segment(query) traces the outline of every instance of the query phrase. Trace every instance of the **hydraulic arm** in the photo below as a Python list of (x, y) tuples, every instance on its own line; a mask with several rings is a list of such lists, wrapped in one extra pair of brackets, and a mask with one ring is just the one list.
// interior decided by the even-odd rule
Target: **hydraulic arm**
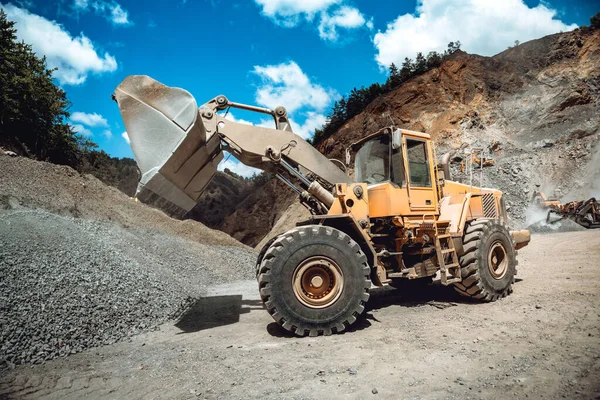
[[(168, 87), (147, 76), (129, 76), (117, 87), (114, 97), (119, 106), (134, 153), (142, 174), (137, 195), (142, 201), (160, 199), (162, 207), (183, 214), (192, 209), (205, 188), (216, 172), (218, 164), (223, 158), (223, 150), (232, 154), (242, 163), (274, 174), (298, 193), (303, 203), (309, 207), (314, 214), (325, 214), (333, 202), (332, 189), (336, 183), (351, 183), (352, 179), (302, 138), (293, 132), (284, 107), (279, 107), (273, 110), (231, 102), (224, 96), (218, 96), (199, 107), (191, 94), (183, 89)], [(231, 107), (270, 115), (274, 118), (275, 129), (233, 122), (218, 113)]]

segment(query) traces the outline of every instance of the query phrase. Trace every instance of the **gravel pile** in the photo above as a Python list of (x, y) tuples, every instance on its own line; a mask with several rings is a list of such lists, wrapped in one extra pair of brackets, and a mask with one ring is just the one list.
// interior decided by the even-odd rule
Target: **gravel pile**
[(542, 234), (551, 233), (567, 232), (586, 231), (586, 228), (569, 219), (565, 219), (552, 223), (548, 223), (545, 221), (539, 221), (528, 226), (527, 229), (532, 233), (538, 233)]
[(82, 175), (70, 167), (32, 160), (22, 157), (13, 158), (0, 153), (0, 209), (13, 209), (21, 207), (46, 210), (57, 214), (93, 220), (115, 222), (124, 227), (138, 227), (159, 230), (201, 243), (247, 247), (225, 233), (208, 228), (202, 224), (192, 220), (179, 221), (171, 218), (161, 211), (133, 200), (117, 189), (106, 185), (92, 175)]
[(91, 347), (110, 344), (128, 336), (149, 330), (175, 317), (197, 298), (204, 294), (207, 285), (228, 281), (252, 278), (255, 255), (252, 251), (236, 246), (207, 245), (147, 229), (127, 229), (113, 223), (91, 221), (56, 215), (44, 211), (15, 210), (0, 212), (0, 369), (24, 363), (37, 363), (78, 352)]

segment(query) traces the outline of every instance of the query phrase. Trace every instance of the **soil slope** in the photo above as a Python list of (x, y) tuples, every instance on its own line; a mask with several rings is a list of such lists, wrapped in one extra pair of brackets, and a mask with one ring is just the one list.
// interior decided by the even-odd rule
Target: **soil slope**
[[(458, 52), (440, 66), (406, 82), (393, 91), (375, 100), (360, 114), (349, 121), (336, 133), (316, 146), (330, 158), (345, 159), (345, 148), (360, 138), (392, 123), (400, 127), (430, 133), (436, 144), (438, 157), (448, 150), (453, 153), (453, 179), (468, 182), (468, 173), (461, 171), (460, 162), (470, 162), (464, 153), (467, 148), (484, 148), (496, 164), (484, 170), (483, 186), (498, 188), (505, 192), (513, 227), (526, 226), (533, 222), (528, 207), (532, 192), (540, 189), (565, 201), (600, 196), (600, 48), (600, 30), (584, 33), (578, 30), (549, 36), (525, 43), (492, 57), (485, 57)], [(272, 202), (272, 193), (254, 194), (254, 200), (247, 199), (221, 227), (225, 232), (234, 233), (243, 241), (249, 230), (254, 238), (266, 234), (268, 230), (246, 224), (246, 218), (260, 205)], [(286, 226), (299, 209), (295, 207), (291, 214), (281, 214)], [(481, 185), (477, 173), (474, 185)], [(305, 212), (300, 219), (308, 217)], [(245, 242), (253, 245), (254, 240)]]
[(172, 219), (161, 211), (137, 202), (115, 188), (104, 184), (92, 175), (81, 175), (72, 168), (33, 160), (23, 157), (13, 158), (0, 153), (0, 209), (37, 208), (46, 210), (56, 214), (100, 221), (112, 221), (126, 228), (131, 227), (154, 229), (172, 234), (194, 241), (207, 244), (238, 246), (246, 247), (226, 234), (209, 228), (198, 222), (191, 220), (180, 221)]

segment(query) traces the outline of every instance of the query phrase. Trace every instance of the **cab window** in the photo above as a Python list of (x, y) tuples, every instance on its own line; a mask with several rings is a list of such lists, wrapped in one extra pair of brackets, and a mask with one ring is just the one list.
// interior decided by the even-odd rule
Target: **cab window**
[(428, 159), (427, 158), (427, 150), (426, 143), (423, 141), (408, 139), (406, 140), (410, 185), (416, 187), (431, 187), (431, 182)]
[(390, 139), (389, 135), (380, 135), (365, 143), (358, 151), (355, 158), (355, 176), (357, 182), (363, 182), (369, 184), (375, 184), (389, 181), (389, 177)]

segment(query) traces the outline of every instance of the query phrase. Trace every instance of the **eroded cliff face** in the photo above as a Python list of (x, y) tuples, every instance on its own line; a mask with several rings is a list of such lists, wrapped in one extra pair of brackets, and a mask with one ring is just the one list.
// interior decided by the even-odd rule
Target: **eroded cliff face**
[[(484, 171), (483, 186), (499, 188), (505, 192), (513, 227), (527, 225), (529, 200), (533, 191), (541, 189), (564, 200), (600, 196), (600, 140), (600, 30), (585, 32), (578, 30), (549, 36), (522, 44), (492, 57), (485, 57), (458, 52), (440, 66), (406, 82), (391, 92), (374, 100), (363, 112), (349, 121), (333, 135), (315, 146), (330, 158), (343, 159), (346, 147), (360, 138), (392, 123), (398, 127), (430, 133), (436, 144), (438, 157), (448, 150), (453, 153), (453, 179), (468, 181), (467, 173), (461, 171), (460, 162), (468, 160), (464, 150), (472, 147), (485, 148), (495, 163)], [(255, 245), (277, 225), (272, 234), (289, 227), (297, 220), (309, 217), (295, 202), (292, 191), (283, 191), (280, 185), (272, 183), (267, 189), (250, 194), (218, 227), (246, 244)], [(478, 176), (473, 184), (480, 184)]]

